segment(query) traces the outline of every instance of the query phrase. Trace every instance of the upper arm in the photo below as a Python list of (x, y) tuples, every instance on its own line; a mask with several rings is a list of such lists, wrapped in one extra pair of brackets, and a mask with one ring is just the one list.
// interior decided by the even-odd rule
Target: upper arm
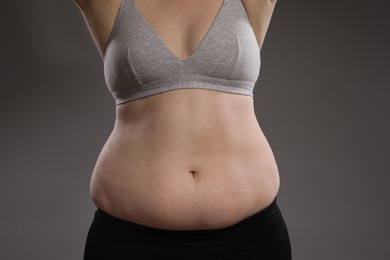
[(102, 58), (105, 52), (106, 47), (108, 39), (114, 23), (115, 18), (121, 3), (121, 0), (73, 0), (78, 6), (82, 14), (97, 48)]
[(77, 6), (78, 6), (80, 10), (86, 10), (87, 7), (90, 1), (91, 0), (73, 0)]
[(250, 22), (257, 39), (260, 50), (261, 49), (270, 23), (274, 8), (276, 4), (277, 0), (241, 0), (246, 11)]

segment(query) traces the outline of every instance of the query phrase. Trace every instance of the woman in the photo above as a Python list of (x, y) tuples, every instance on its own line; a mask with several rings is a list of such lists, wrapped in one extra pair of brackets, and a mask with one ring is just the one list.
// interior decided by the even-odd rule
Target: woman
[(103, 60), (106, 83), (115, 100), (116, 118), (114, 127), (96, 162), (91, 181), (91, 197), (97, 208), (86, 242), (83, 259), (291, 259), (290, 244), (286, 227), (276, 203), (279, 186), (278, 169), (271, 149), (256, 119), (253, 101), (253, 88), (259, 75), (260, 63), (260, 52), (276, 1), (268, 0), (75, 0), (84, 17)]

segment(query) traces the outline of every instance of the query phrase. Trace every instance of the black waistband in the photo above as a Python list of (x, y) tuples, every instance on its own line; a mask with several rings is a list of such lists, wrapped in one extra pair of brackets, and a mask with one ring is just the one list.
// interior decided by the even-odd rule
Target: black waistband
[(87, 251), (88, 259), (98, 260), (103, 259), (207, 259), (287, 259), (291, 260), (290, 248), (288, 234), (281, 214), (275, 200), (269, 206), (233, 225), (224, 228), (216, 229), (192, 230), (166, 230), (142, 225), (115, 217), (99, 209), (95, 211), (95, 216), (88, 235)]
[(95, 213), (95, 217), (94, 221), (103, 228), (112, 233), (119, 234), (123, 236), (140, 237), (152, 235), (156, 238), (179, 237), (183, 238), (188, 237), (195, 237), (204, 236), (210, 238), (217, 236), (223, 236), (229, 234), (236, 234), (252, 232), (260, 232), (271, 226), (278, 221), (281, 216), (281, 214), (275, 198), (272, 203), (265, 208), (235, 224), (227, 227), (215, 229), (185, 230), (170, 230), (157, 228), (143, 225), (115, 217), (107, 213), (100, 209), (97, 209)]

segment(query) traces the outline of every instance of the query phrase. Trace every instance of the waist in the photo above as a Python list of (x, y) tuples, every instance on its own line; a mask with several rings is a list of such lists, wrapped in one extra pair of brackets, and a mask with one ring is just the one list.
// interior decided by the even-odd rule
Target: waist
[(264, 137), (256, 118), (252, 98), (247, 96), (207, 90), (195, 89), (184, 89), (167, 92), (146, 98), (133, 101), (117, 106), (115, 125), (111, 139), (119, 138), (116, 143), (130, 146), (141, 145), (138, 150), (143, 149), (150, 156), (154, 151), (161, 155), (163, 151), (169, 152), (171, 148), (181, 153), (188, 152), (188, 156), (195, 157), (201, 153), (220, 153), (232, 151), (237, 151), (241, 148), (248, 152), (252, 148), (258, 149), (262, 145), (258, 142), (264, 142)]
[(117, 107), (115, 126), (103, 150), (108, 157), (116, 157), (115, 164), (123, 166), (125, 170), (127, 165), (132, 168), (142, 169), (145, 171), (166, 170), (188, 167), (190, 171), (200, 167), (205, 171), (212, 171), (236, 164), (251, 164), (269, 159), (272, 160), (272, 152), (255, 116), (252, 98), (241, 95), (195, 89), (186, 89), (168, 92), (158, 95), (126, 103)]

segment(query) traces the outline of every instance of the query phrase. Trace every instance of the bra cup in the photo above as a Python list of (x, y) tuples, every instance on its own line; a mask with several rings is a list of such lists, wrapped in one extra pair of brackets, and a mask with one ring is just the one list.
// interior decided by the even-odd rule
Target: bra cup
[(233, 25), (232, 31), (234, 31), (238, 47), (238, 55), (236, 63), (232, 72), (230, 76), (231, 79), (248, 81), (252, 82), (256, 82), (259, 76), (261, 63), (260, 50), (258, 46), (257, 40), (248, 18), (243, 8), (241, 2), (240, 5), (237, 9), (235, 15), (235, 21)]
[(128, 54), (126, 58), (137, 76), (139, 80), (143, 84), (163, 79), (169, 77), (178, 76), (182, 71), (178, 65), (171, 57), (166, 51), (163, 51), (162, 47), (158, 45), (150, 46), (146, 43), (149, 41), (145, 40), (145, 45), (131, 45), (131, 41), (127, 47)]
[(138, 79), (133, 72), (132, 67), (130, 61), (127, 57), (127, 49), (122, 47), (119, 43), (122, 41), (118, 38), (113, 40), (107, 48), (106, 54), (104, 62), (104, 75), (106, 83), (111, 93), (120, 89), (125, 89), (133, 86), (137, 86), (142, 83)]
[[(235, 65), (230, 76), (230, 79), (239, 80), (245, 81), (256, 82), (260, 74), (261, 60), (258, 46), (256, 42), (248, 39), (237, 36), (237, 44), (239, 45), (238, 49), (238, 53)], [(258, 55), (254, 55), (254, 53), (259, 53)]]

